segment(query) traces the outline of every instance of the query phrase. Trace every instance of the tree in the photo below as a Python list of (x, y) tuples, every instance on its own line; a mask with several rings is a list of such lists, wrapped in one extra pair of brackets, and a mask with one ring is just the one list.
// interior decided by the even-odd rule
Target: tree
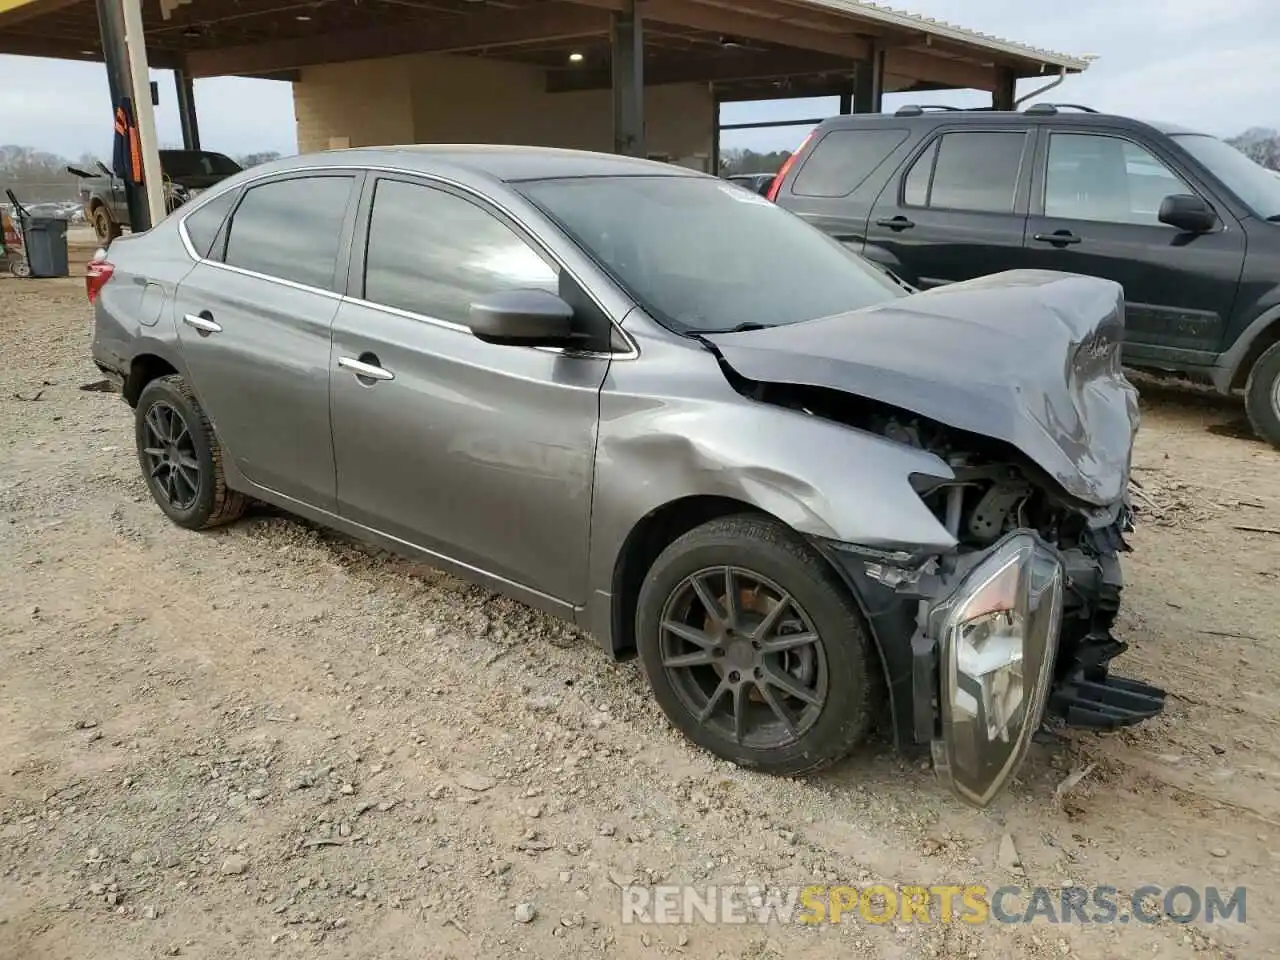
[(744, 148), (732, 148), (722, 152), (720, 163), (722, 175), (748, 174), (753, 173), (776, 173), (790, 155), (789, 151), (782, 150), (765, 153), (760, 153)]
[(279, 152), (271, 151), (263, 151), (259, 152), (246, 154), (236, 158), (236, 160), (242, 167), (246, 169), (265, 163), (279, 159), (281, 155)]
[(1226, 141), (1236, 147), (1260, 165), (1273, 170), (1280, 170), (1280, 132), (1272, 128), (1253, 127), (1235, 137), (1230, 138)]

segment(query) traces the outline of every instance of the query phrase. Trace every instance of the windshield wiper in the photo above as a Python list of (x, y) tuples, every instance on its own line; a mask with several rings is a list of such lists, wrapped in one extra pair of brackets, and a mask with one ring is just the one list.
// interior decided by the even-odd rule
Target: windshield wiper
[(769, 325), (753, 321), (747, 321), (730, 328), (699, 331), (703, 333), (724, 334), (747, 332), (768, 329)]

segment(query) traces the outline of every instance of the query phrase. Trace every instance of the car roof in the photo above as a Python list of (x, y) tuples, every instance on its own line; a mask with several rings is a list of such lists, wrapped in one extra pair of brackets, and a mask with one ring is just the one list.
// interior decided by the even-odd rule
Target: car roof
[(820, 125), (823, 130), (875, 125), (900, 126), (905, 123), (911, 125), (1017, 125), (1051, 122), (1056, 126), (1099, 126), (1121, 128), (1147, 127), (1165, 135), (1201, 134), (1201, 131), (1162, 121), (1137, 119), (1120, 115), (1095, 112), (1061, 110), (1057, 112), (996, 111), (980, 109), (964, 110), (926, 110), (921, 113), (852, 114), (829, 118)]
[(289, 158), (270, 165), (273, 172), (304, 166), (386, 166), (424, 174), (462, 172), (504, 182), (561, 178), (610, 176), (707, 176), (697, 171), (667, 163), (618, 155), (570, 149), (497, 144), (422, 144), (351, 148)]

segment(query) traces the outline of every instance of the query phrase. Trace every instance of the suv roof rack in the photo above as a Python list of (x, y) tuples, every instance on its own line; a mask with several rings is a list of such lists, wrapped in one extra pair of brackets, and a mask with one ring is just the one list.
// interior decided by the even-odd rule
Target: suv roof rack
[(1047, 115), (1053, 115), (1064, 109), (1069, 109), (1087, 113), (1099, 113), (1095, 109), (1084, 105), (1069, 103), (1037, 103), (1030, 106), (1024, 112), (1028, 114)]
[(963, 108), (947, 105), (921, 105), (912, 104), (902, 106), (896, 110), (894, 115), (898, 117), (913, 116), (918, 116), (923, 114), (926, 110), (930, 110), (954, 112), (961, 112)]

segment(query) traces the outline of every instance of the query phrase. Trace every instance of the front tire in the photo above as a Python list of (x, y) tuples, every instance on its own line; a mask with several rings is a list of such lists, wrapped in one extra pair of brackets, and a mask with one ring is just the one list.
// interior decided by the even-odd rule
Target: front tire
[(733, 763), (776, 775), (793, 776), (815, 772), (841, 759), (865, 739), (874, 718), (878, 687), (872, 674), (876, 668), (859, 608), (847, 589), (819, 554), (795, 532), (771, 518), (743, 515), (714, 520), (678, 538), (655, 560), (640, 591), (636, 622), (638, 654), (657, 701), (672, 723), (696, 744)]
[(205, 529), (232, 522), (243, 514), (246, 504), (245, 496), (227, 487), (223, 469), (223, 452), (209, 420), (190, 386), (178, 374), (155, 379), (143, 389), (135, 409), (135, 441), (143, 476), (156, 503), (173, 522), (188, 529)]
[(1280, 341), (1267, 349), (1256, 361), (1250, 373), (1245, 390), (1246, 409), (1254, 431), (1273, 445), (1280, 449)]

